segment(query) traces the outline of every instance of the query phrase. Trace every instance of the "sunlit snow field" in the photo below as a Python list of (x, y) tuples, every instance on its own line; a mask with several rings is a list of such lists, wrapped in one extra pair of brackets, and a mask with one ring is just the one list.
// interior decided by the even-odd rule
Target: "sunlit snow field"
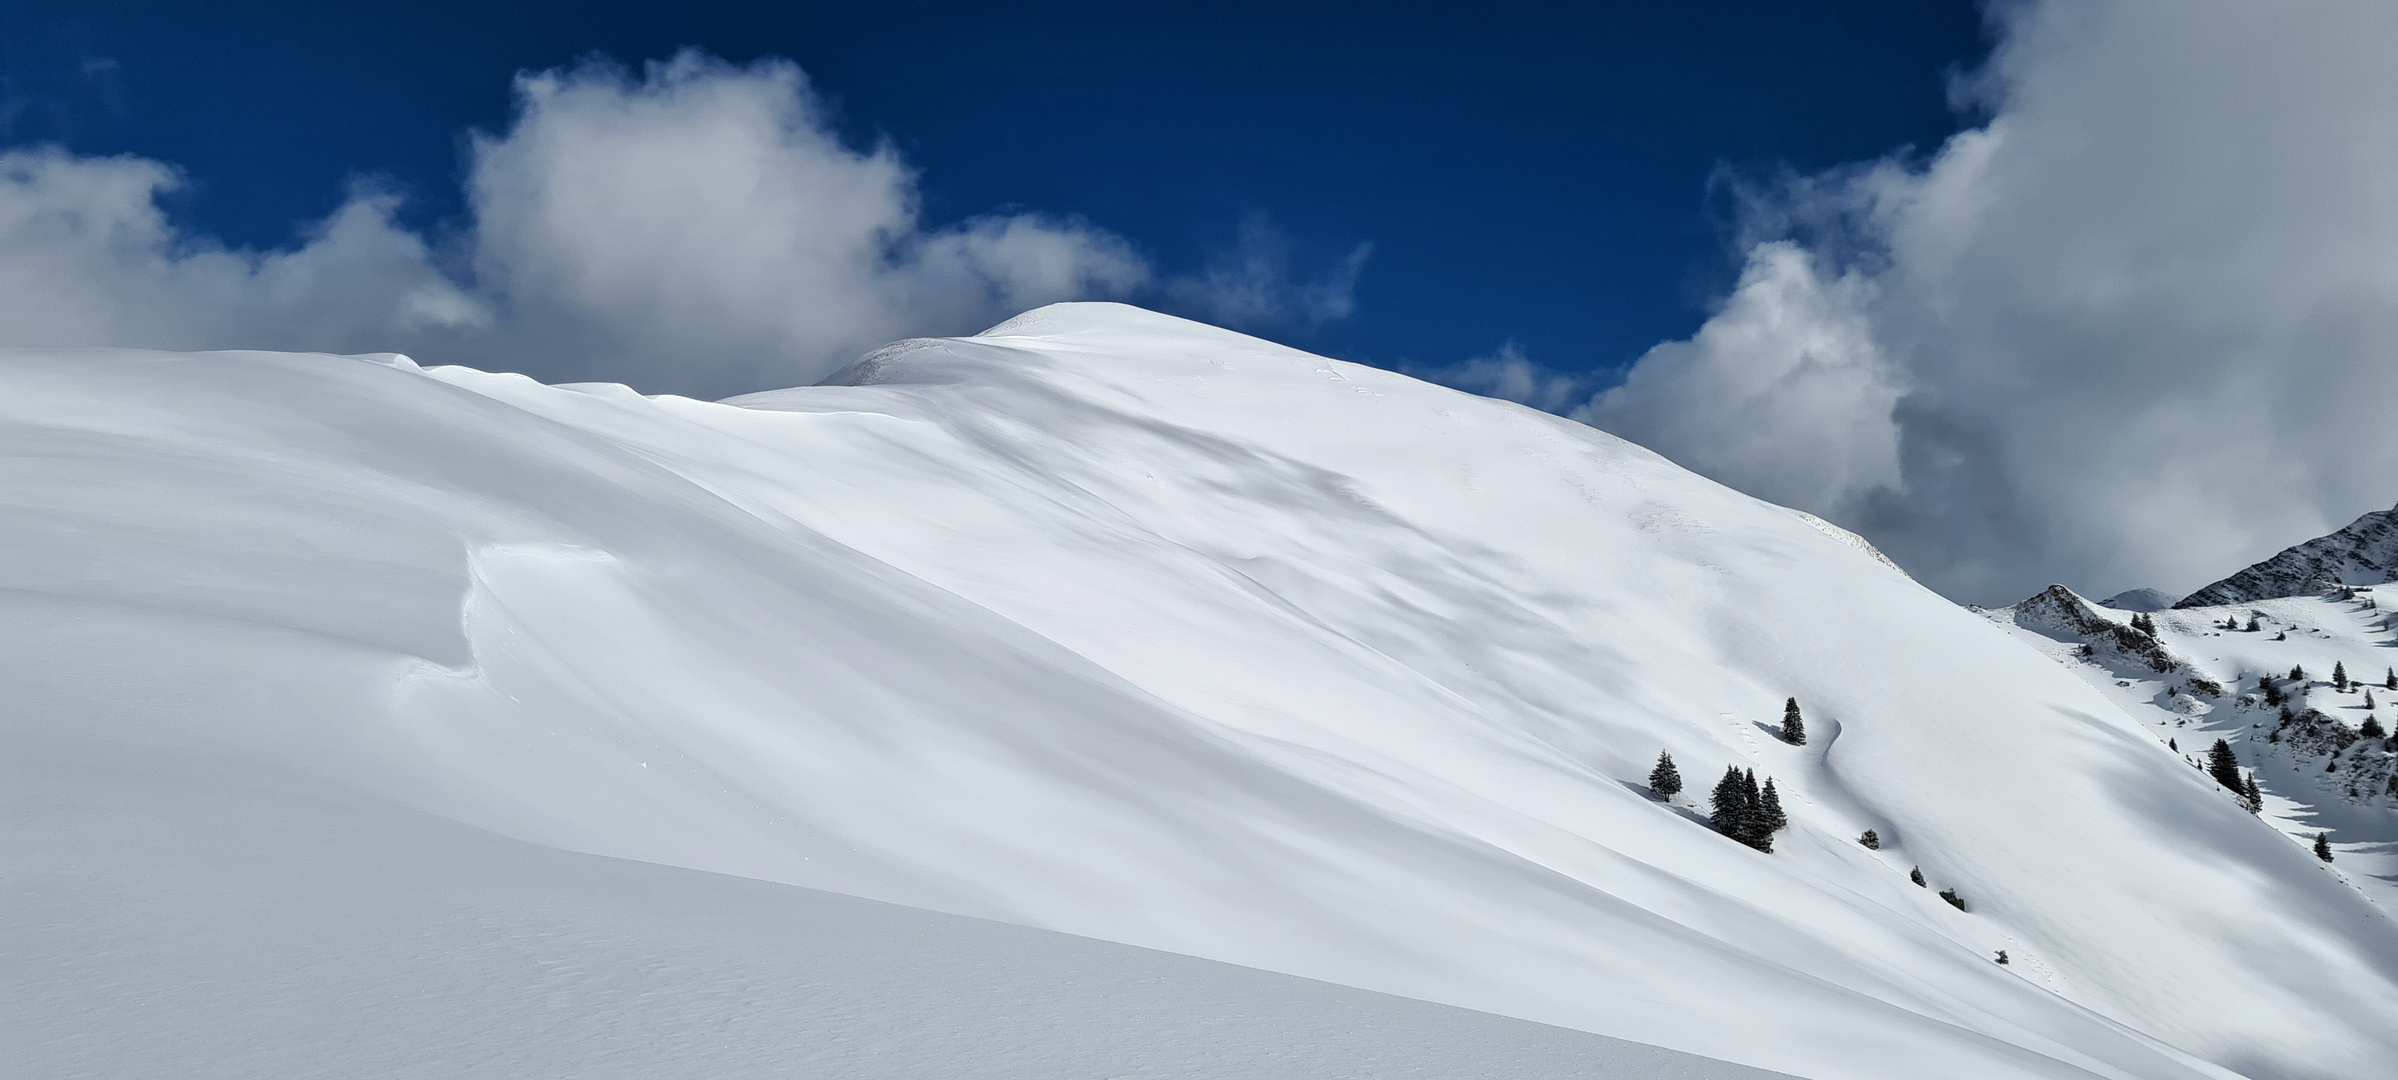
[[(1922, 588), (1850, 538), (1560, 418), (1116, 305), (1058, 305), (972, 338), (900, 343), (827, 385), (710, 403), (371, 357), (27, 351), (0, 354), (0, 656), (7, 875), (5, 1050), (38, 1075), (740, 1075), (1610, 1075), (1745, 1076), (1577, 1031), (1808, 1077), (2363, 1077), (2398, 1057), (2398, 929), (2354, 888), (2159, 746), (2144, 722), (2036, 646)], [(1700, 799), (1727, 764), (1776, 778), (1793, 823), (1769, 856), (1709, 832)], [(1641, 784), (1665, 749), (1690, 786), (1668, 805)], [(1774, 732), (1785, 696), (1804, 703), (1813, 738), (1793, 747)]]

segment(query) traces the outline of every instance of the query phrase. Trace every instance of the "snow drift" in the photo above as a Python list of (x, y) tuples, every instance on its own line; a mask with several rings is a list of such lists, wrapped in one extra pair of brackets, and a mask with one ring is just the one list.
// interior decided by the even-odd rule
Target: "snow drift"
[[(1120, 942), (1578, 1029), (1811, 1077), (2011, 1077), (2358, 1076), (2398, 1057), (2398, 933), (2380, 911), (2170, 756), (2108, 696), (1998, 627), (1924, 590), (1845, 535), (1701, 479), (1639, 448), (1561, 419), (1118, 305), (1058, 305), (970, 338), (900, 342), (825, 385), (711, 403), (370, 357), (50, 351), (7, 354), (0, 408), (0, 653), (8, 659), (7, 759), (31, 780), (86, 775), (145, 790), (214, 776), (275, 777), (526, 845), (799, 886)], [(1695, 799), (1727, 765), (1776, 778), (1793, 824), (1768, 856), (1708, 832)], [(28, 980), (46, 1010), (90, 992), (59, 942), (103, 933), (69, 912), (10, 949), (53, 958)], [(129, 856), (74, 845), (53, 800), (29, 799), (7, 825), (55, 868)], [(1672, 752), (1694, 791), (1667, 804), (1640, 785), (1660, 749)], [(1795, 695), (1814, 737), (1792, 747), (1768, 727)], [(319, 862), (300, 852), (277, 870), (308, 881)]]

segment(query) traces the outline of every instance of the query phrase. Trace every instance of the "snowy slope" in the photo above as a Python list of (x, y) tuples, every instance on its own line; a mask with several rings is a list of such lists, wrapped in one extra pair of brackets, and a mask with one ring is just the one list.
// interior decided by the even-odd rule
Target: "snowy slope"
[[(2223, 1076), (2183, 1051), (2257, 1077), (2365, 1076), (2398, 1053), (2398, 933), (2377, 909), (2168, 754), (2103, 690), (1799, 516), (1709, 484), (1636, 447), (1549, 416), (1114, 305), (1040, 309), (978, 338), (901, 343), (828, 385), (713, 404), (383, 360), (252, 354), (12, 353), (1, 368), (1, 651), (20, 657), (7, 735), (105, 771), (241, 763), (540, 846), (820, 889), (1106, 939), (1570, 1027), (1807, 1076)], [(1728, 763), (1777, 778), (1794, 824), (1767, 856), (1707, 832), (1694, 799)], [(1672, 751), (1694, 789), (1666, 807), (1639, 786), (1659, 748)], [(1765, 728), (1795, 694), (1815, 737), (1793, 748)], [(1906, 879), (1914, 865), (1970, 906), (1957, 912)]]
[[(1625, 1080), (1768, 1080), (1768, 1073), (1593, 1035), (1157, 952), (783, 886), (542, 848), (394, 807), (270, 769), (188, 761), (49, 738), (38, 751), (0, 759), (0, 787), (13, 837), (0, 859), (0, 1074), (15, 1078), (417, 1077), (716, 1078), (751, 1076), (1030, 1078), (1080, 1076), (1316, 1078), (1613, 1077)], [(81, 633), (139, 633), (132, 620), (82, 619)], [(239, 644), (210, 657), (240, 665)]]
[(2172, 606), (2185, 609), (2206, 608), (2305, 594), (2318, 583), (2374, 585), (2398, 579), (2398, 509), (2368, 513), (2340, 530), (2289, 548), (2195, 592)]

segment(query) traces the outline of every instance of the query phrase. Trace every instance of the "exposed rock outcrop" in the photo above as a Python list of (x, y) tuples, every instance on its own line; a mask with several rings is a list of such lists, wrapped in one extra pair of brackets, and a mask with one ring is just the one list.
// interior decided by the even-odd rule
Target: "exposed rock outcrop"
[[(2055, 638), (2080, 640), (2097, 652), (2104, 652), (2137, 663), (2161, 674), (2169, 674), (2186, 667), (2150, 635), (2103, 615), (2086, 599), (2061, 584), (2055, 584), (2010, 608), (2015, 625)], [(2220, 688), (2208, 683), (2217, 694)]]
[(2324, 585), (2378, 585), (2398, 578), (2398, 508), (2366, 514), (2341, 530), (2292, 547), (2195, 592), (2173, 606), (2180, 609), (2246, 603), (2264, 599), (2304, 594)]

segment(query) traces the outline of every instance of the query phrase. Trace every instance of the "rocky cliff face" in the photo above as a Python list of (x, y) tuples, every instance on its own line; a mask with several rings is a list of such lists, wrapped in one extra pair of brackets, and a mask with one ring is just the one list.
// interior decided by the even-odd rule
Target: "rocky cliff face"
[(2242, 603), (2306, 593), (2317, 582), (2325, 584), (2371, 585), (2398, 579), (2398, 509), (2369, 513), (2337, 532), (2292, 547), (2195, 592), (2173, 606), (2184, 609)]

